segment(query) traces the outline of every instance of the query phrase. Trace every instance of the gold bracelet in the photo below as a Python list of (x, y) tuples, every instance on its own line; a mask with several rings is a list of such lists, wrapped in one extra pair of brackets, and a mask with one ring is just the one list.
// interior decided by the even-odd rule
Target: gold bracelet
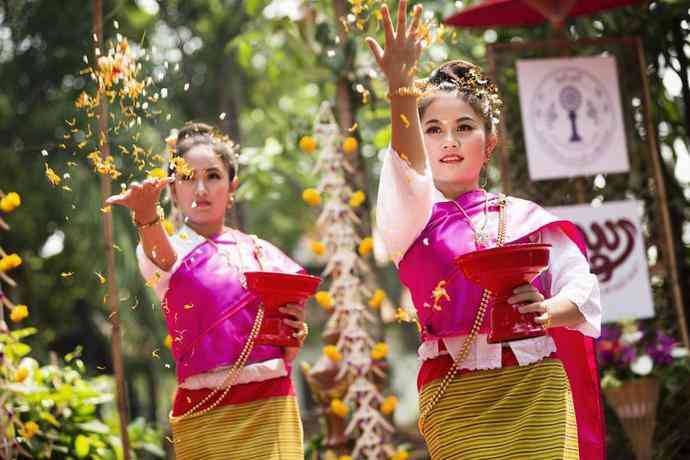
[(134, 217), (133, 215), (132, 220), (135, 225), (139, 230), (149, 228), (155, 225), (160, 222), (160, 217), (158, 214), (155, 219), (152, 221), (148, 223), (142, 224), (138, 223)]
[(548, 308), (546, 309), (546, 313), (547, 317), (546, 320), (542, 325), (542, 326), (545, 330), (551, 328), (552, 318), (552, 314)]
[(408, 86), (400, 87), (393, 91), (388, 93), (386, 97), (389, 101), (395, 96), (406, 97), (414, 97), (418, 99), (424, 95), (424, 91), (421, 90), (414, 85)]
[(293, 336), (299, 340), (300, 346), (304, 344), (309, 333), (309, 328), (307, 323), (303, 321), (302, 325), (302, 329), (299, 331), (295, 333), (293, 333)]

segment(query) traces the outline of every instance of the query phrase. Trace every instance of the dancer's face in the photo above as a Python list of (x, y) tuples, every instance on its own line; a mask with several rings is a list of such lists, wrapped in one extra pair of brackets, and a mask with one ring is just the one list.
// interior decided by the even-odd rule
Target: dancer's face
[(176, 177), (172, 190), (176, 205), (187, 219), (188, 223), (198, 226), (214, 226), (223, 224), (226, 210), (229, 202), (229, 195), (234, 192), (237, 186), (237, 177), (229, 182), (229, 174), (223, 162), (208, 145), (197, 145), (184, 154), (184, 159), (193, 172), (189, 177)]
[(459, 186), (468, 189), (477, 187), (482, 166), (487, 160), (496, 143), (496, 136), (486, 132), (483, 120), (468, 103), (457, 95), (441, 95), (435, 98), (424, 111), (421, 121), (425, 144), (435, 184), (440, 191), (457, 189)]

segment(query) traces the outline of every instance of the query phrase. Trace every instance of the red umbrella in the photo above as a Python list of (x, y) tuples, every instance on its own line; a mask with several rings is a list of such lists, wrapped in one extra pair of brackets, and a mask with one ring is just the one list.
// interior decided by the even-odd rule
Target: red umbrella
[(565, 18), (592, 14), (597, 12), (633, 4), (640, 3), (641, 0), (485, 0), (480, 3), (463, 9), (443, 22), (449, 25), (467, 27), (483, 27), (524, 26), (540, 24), (547, 20), (557, 27), (563, 23)]

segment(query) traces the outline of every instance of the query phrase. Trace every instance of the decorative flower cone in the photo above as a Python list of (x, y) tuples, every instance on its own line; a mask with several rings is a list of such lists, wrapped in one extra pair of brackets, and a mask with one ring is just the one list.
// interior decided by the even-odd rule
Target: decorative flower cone
[[(331, 313), (322, 338), (329, 347), (312, 368), (302, 370), (312, 393), (320, 404), (326, 427), (325, 446), (339, 454), (348, 453), (351, 458), (375, 460), (389, 458), (396, 452), (391, 442), (394, 428), (388, 419), (378, 410), (385, 398), (380, 390), (386, 379), (385, 353), (372, 353), (376, 342), (370, 331), (378, 324), (373, 308), (368, 304), (375, 290), (367, 286), (367, 278), (372, 276), (367, 260), (373, 250), (371, 237), (362, 238), (358, 232), (361, 222), (353, 208), (361, 205), (366, 195), (352, 190), (345, 177), (353, 171), (343, 151), (342, 136), (329, 105), (324, 102), (315, 125), (314, 136), (320, 149), (315, 170), (321, 175), (316, 190), (320, 197), (321, 212), (316, 224), (327, 260), (322, 275), (328, 282), (329, 309)], [(316, 192), (310, 191), (305, 200), (316, 204)], [(339, 399), (338, 410), (331, 408), (334, 398)], [(376, 304), (380, 309), (382, 301), (377, 300)]]
[(604, 389), (604, 394), (606, 399), (615, 412), (633, 446), (634, 452), (638, 460), (648, 460), (652, 458), (652, 444), (656, 421), (656, 411), (658, 404), (660, 386), (658, 380), (652, 376), (623, 382), (621, 386), (616, 388)]

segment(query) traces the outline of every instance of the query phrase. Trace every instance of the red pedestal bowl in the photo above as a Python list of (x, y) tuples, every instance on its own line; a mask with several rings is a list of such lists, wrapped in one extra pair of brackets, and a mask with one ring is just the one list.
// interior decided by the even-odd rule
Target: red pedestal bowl
[(248, 290), (260, 298), (265, 308), (265, 312), (263, 322), (256, 339), (256, 344), (267, 344), (288, 347), (299, 346), (299, 340), (293, 336), (295, 329), (283, 323), (283, 319), (292, 317), (279, 312), (279, 308), (286, 304), (296, 304), (302, 306), (316, 291), (321, 280), (319, 277), (301, 274), (256, 271), (251, 272), (245, 272)]
[(542, 326), (533, 320), (538, 314), (534, 313), (522, 314), (514, 307), (506, 302), (508, 298), (512, 296), (513, 290), (520, 285), (531, 283), (540, 273), (548, 267), (551, 244), (528, 243), (526, 244), (516, 244), (476, 251), (458, 257), (456, 261), (467, 278), (491, 292), (495, 299), (490, 318), (490, 331), (487, 341), (491, 343), (514, 341), (546, 335)]

